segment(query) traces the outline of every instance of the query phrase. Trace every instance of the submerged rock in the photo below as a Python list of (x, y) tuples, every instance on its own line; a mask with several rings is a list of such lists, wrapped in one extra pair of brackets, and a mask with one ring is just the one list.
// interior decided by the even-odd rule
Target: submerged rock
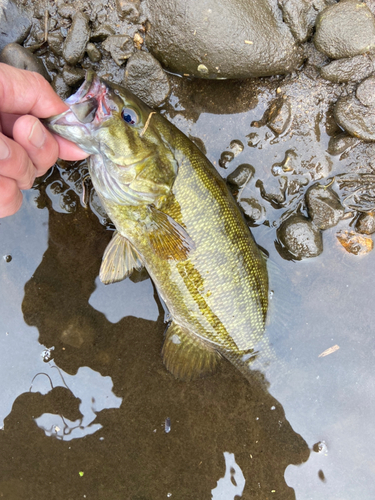
[(334, 116), (337, 123), (351, 135), (365, 141), (375, 141), (375, 106), (372, 107), (366, 106), (359, 101), (354, 94), (338, 99), (334, 108)]
[(237, 187), (237, 188), (241, 189), (251, 180), (255, 173), (255, 170), (253, 166), (248, 164), (242, 164), (237, 167), (227, 178), (227, 182), (232, 185)]
[(143, 5), (148, 21), (146, 40), (147, 47), (160, 62), (172, 72), (206, 78), (245, 78), (289, 73), (302, 63), (302, 55), (287, 25), (283, 23), (281, 13), (274, 2), (266, 0), (251, 1), (245, 0), (192, 0), (144, 0)]
[(375, 19), (367, 5), (356, 0), (346, 0), (330, 6), (323, 10), (317, 18), (316, 25), (316, 31), (314, 42), (317, 48), (331, 58), (336, 59), (350, 57), (369, 52), (375, 47)]
[(281, 224), (277, 231), (277, 236), (281, 246), (281, 250), (287, 250), (295, 259), (300, 260), (306, 258), (316, 257), (322, 253), (323, 247), (321, 232), (312, 222), (305, 217), (297, 214), (298, 215), (292, 215)]
[(65, 40), (63, 51), (63, 57), (67, 63), (73, 66), (82, 60), (84, 56), (87, 44), (89, 40), (90, 36), (89, 20), (86, 15), (80, 12), (76, 12), (73, 18), (71, 27)]
[(260, 223), (264, 219), (266, 212), (265, 208), (259, 203), (259, 201), (254, 198), (245, 198), (240, 200), (240, 204), (243, 209), (246, 216), (252, 223)]
[(321, 76), (325, 79), (337, 83), (355, 82), (359, 82), (371, 75), (373, 73), (374, 69), (372, 61), (367, 55), (360, 55), (352, 58), (344, 58), (333, 61), (329, 64), (321, 68)]
[(267, 121), (267, 126), (275, 133), (279, 135), (285, 132), (290, 125), (292, 117), (291, 110), (291, 106), (289, 100), (283, 97), (272, 102), (267, 112), (268, 116)]
[(355, 225), (355, 228), (358, 233), (370, 235), (374, 233), (375, 231), (375, 214), (374, 212), (370, 212), (368, 213), (362, 213), (358, 218)]
[(29, 33), (32, 25), (31, 21), (17, 6), (12, 0), (7, 1), (9, 2), (1, 2), (0, 7), (0, 52), (7, 45), (13, 42), (21, 44), (25, 40)]
[(10, 43), (1, 51), (0, 58), (0, 62), (2, 62), (17, 68), (24, 69), (36, 72), (42, 75), (49, 83), (51, 79), (44, 65), (42, 60), (25, 48), (17, 43)]
[(149, 53), (139, 51), (131, 56), (127, 64), (125, 72), (125, 78), (124, 82), (126, 87), (151, 107), (156, 107), (166, 100), (170, 91), (170, 87), (168, 77), (157, 60)]
[(330, 138), (327, 151), (330, 154), (334, 156), (339, 155), (358, 144), (359, 140), (358, 138), (349, 135), (345, 133), (341, 133), (337, 135)]
[(329, 187), (316, 183), (307, 190), (306, 195), (306, 202), (309, 215), (315, 225), (320, 229), (324, 230), (335, 226), (342, 218), (345, 211), (338, 196), (331, 187)]

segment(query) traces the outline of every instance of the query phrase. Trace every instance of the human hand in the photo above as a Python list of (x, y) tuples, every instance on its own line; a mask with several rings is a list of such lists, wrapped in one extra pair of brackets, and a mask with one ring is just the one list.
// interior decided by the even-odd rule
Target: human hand
[(35, 178), (44, 174), (56, 161), (58, 157), (67, 160), (78, 160), (89, 156), (76, 145), (60, 137), (51, 134), (41, 123), (37, 118), (46, 118), (63, 112), (68, 108), (53, 90), (46, 80), (37, 73), (22, 70), (0, 63), (0, 217), (4, 217), (15, 213), (20, 207), (22, 203), (22, 190), (31, 188)]

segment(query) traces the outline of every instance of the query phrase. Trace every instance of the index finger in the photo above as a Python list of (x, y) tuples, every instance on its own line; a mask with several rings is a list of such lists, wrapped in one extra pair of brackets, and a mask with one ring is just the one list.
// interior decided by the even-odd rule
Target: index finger
[(69, 108), (58, 96), (46, 80), (42, 76), (37, 73), (18, 69), (0, 62), (0, 111), (15, 114), (30, 114), (40, 118), (46, 118), (65, 111)]

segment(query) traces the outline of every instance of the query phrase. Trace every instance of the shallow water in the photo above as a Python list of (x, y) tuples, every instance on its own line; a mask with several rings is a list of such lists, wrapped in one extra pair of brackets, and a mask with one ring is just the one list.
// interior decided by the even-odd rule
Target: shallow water
[[(21, 212), (0, 222), (0, 395), (0, 496), (9, 499), (108, 499), (157, 500), (167, 498), (184, 500), (279, 499), (372, 499), (375, 467), (373, 417), (375, 411), (372, 332), (375, 319), (373, 292), (375, 252), (361, 258), (344, 252), (334, 233), (348, 222), (323, 233), (324, 251), (320, 257), (300, 262), (283, 261), (275, 249), (276, 226), (284, 211), (299, 204), (301, 194), (288, 195), (280, 208), (273, 207), (262, 198), (255, 181), (262, 180), (268, 193), (278, 190), (278, 177), (271, 174), (271, 166), (283, 160), (286, 150), (295, 149), (301, 168), (295, 175), (305, 176), (309, 181), (345, 171), (372, 171), (372, 146), (361, 144), (341, 157), (331, 157), (325, 150), (333, 127), (330, 117), (331, 102), (341, 89), (303, 77), (251, 82), (196, 82), (174, 78), (172, 97), (162, 112), (197, 142), (224, 177), (244, 162), (254, 166), (256, 173), (242, 197), (255, 197), (265, 207), (267, 224), (251, 228), (259, 245), (268, 250), (273, 293), (268, 334), (278, 360), (265, 371), (271, 384), (268, 393), (249, 383), (227, 362), (214, 376), (191, 383), (178, 382), (164, 368), (160, 355), (166, 315), (150, 280), (135, 283), (129, 280), (105, 287), (97, 281), (101, 257), (112, 233), (95, 214), (83, 207), (77, 195), (85, 165), (56, 169), (27, 194)], [(292, 99), (293, 125), (279, 138), (265, 126), (255, 127), (279, 88)], [(219, 158), (235, 139), (245, 147), (224, 169), (219, 166)], [(323, 357), (318, 356), (334, 345), (337, 350)]]

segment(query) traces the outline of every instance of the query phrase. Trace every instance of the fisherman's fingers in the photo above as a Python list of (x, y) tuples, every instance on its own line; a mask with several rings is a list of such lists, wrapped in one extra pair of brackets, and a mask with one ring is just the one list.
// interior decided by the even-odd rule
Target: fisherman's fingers
[(19, 189), (29, 189), (32, 185), (36, 176), (37, 171), (26, 151), (20, 144), (0, 133), (0, 175), (15, 180), (16, 183)]
[(0, 175), (0, 218), (12, 215), (18, 211), (22, 204), (22, 199), (23, 197), (21, 192), (17, 185), (17, 182), (13, 179), (8, 178)]

